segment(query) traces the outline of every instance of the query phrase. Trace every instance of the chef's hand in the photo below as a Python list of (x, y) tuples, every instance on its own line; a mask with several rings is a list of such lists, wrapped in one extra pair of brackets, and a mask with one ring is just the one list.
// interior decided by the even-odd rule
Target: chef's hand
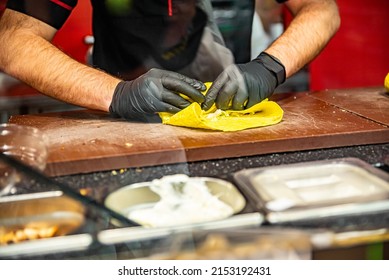
[(206, 95), (204, 103), (202, 105), (202, 110), (208, 110), (215, 101), (217, 108), (224, 110), (228, 109), (241, 110), (251, 107), (272, 95), (276, 87), (285, 81), (285, 69), (281, 62), (263, 51), (257, 58), (245, 64), (230, 65), (221, 73), (213, 83)]
[(206, 88), (202, 82), (195, 80), (174, 72), (157, 69), (151, 69), (146, 73), (134, 80), (130, 81), (122, 81), (116, 86), (109, 110), (111, 114), (119, 116), (128, 119), (144, 119), (145, 115), (153, 115), (158, 112), (166, 112), (175, 113), (188, 106), (190, 102), (179, 95), (179, 93), (184, 95), (196, 102), (202, 103), (204, 100), (204, 95), (199, 91), (204, 91)]

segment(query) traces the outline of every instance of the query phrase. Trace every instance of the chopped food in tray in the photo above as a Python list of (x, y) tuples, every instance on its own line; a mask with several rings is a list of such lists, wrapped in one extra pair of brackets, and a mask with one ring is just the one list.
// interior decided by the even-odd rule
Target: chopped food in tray
[(54, 191), (50, 192), (45, 192), (10, 196), (0, 198), (0, 245), (8, 245), (25, 241), (34, 240), (70, 234), (83, 225), (85, 219), (84, 214), (84, 206), (80, 203), (63, 195), (62, 191)]
[(162, 248), (156, 248), (154, 253), (150, 255), (149, 259), (188, 260), (196, 260), (215, 259), (219, 260), (234, 259), (246, 260), (251, 259), (310, 259), (311, 251), (310, 236), (302, 231), (283, 228), (266, 229), (258, 228), (252, 229), (222, 230), (185, 233), (172, 235), (160, 244)]
[(35, 227), (28, 226), (23, 228), (13, 230), (3, 233), (2, 233), (0, 229), (0, 245), (15, 243), (18, 243), (22, 241), (53, 237), (58, 231), (58, 226), (42, 227), (37, 226)]

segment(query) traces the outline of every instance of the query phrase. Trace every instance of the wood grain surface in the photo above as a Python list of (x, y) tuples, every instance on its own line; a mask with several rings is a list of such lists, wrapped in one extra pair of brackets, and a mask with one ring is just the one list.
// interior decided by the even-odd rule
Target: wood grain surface
[(328, 103), (349, 111), (360, 116), (368, 118), (386, 125), (389, 125), (389, 93), (382, 87), (372, 88), (366, 89), (346, 89), (338, 90), (320, 91), (312, 93), (312, 96)]

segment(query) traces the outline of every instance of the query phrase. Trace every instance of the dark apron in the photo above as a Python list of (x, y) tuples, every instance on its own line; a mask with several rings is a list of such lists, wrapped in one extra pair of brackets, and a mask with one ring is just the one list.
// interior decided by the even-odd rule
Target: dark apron
[[(93, 65), (98, 68), (124, 79), (133, 79), (153, 68), (159, 68), (179, 72), (204, 81), (214, 80), (224, 67), (234, 62), (231, 52), (223, 46), (223, 40), (217, 30), (210, 24), (209, 15), (202, 9), (205, 5), (189, 7), (196, 13), (190, 13), (191, 17), (187, 17), (186, 14), (178, 15), (179, 9), (176, 9), (172, 0), (173, 7), (169, 7), (169, 0), (135, 0), (131, 1), (115, 0), (92, 0), (93, 10), (93, 29), (95, 40), (93, 48)], [(169, 12), (178, 18), (177, 24), (181, 23), (180, 19), (190, 22), (186, 25), (185, 32), (175, 44), (165, 47), (164, 46), (172, 18)], [(132, 3), (129, 5), (110, 7), (113, 3)], [(194, 5), (198, 1), (187, 0), (187, 5)], [(180, 0), (181, 4), (186, 0)]]

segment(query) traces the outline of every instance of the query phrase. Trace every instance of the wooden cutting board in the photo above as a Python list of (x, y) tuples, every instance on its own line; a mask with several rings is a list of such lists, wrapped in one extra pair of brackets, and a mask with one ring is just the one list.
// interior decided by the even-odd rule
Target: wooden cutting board
[[(49, 157), (45, 173), (51, 176), (66, 175), (116, 169), (225, 158), (256, 155), (281, 152), (389, 142), (389, 129), (386, 111), (381, 108), (389, 109), (389, 97), (382, 98), (382, 88), (378, 89), (359, 89), (354, 92), (365, 92), (371, 98), (360, 98), (355, 109), (352, 102), (344, 102), (346, 97), (353, 101), (354, 91), (328, 91), (309, 93), (277, 94), (273, 98), (284, 110), (284, 118), (280, 124), (237, 132), (219, 132), (170, 126), (159, 123), (139, 123), (110, 118), (106, 113), (85, 110), (31, 115), (17, 115), (10, 118), (11, 123), (38, 127), (48, 137)], [(362, 105), (369, 106), (369, 110), (355, 113), (358, 108), (367, 108)], [(370, 111), (379, 109), (381, 114), (368, 115)]]
[(374, 88), (347, 89), (324, 91), (320, 91), (312, 93), (312, 96), (333, 105), (359, 115), (381, 123), (385, 125), (389, 125), (389, 93), (382, 87), (378, 87)]

